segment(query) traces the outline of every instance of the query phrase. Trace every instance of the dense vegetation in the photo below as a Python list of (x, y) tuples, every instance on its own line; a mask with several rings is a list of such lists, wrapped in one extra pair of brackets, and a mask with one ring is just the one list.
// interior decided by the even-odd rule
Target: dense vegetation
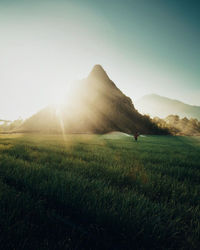
[(128, 249), (199, 249), (200, 219), (200, 164), (199, 160), (200, 150), (200, 139), (196, 137), (150, 136), (140, 137), (137, 143), (131, 137), (119, 134), (103, 135), (73, 135), (57, 136), (23, 135), (0, 135), (0, 249)]
[(157, 117), (156, 116), (153, 120), (160, 128), (167, 129), (169, 130), (171, 134), (178, 135), (192, 135), (192, 136), (196, 135), (200, 135), (200, 121), (196, 119), (192, 118), (189, 119), (185, 117), (181, 119), (178, 115), (170, 115), (165, 118), (166, 119), (161, 119)]
[(0, 133), (5, 132), (9, 132), (19, 129), (22, 124), (23, 124), (23, 120), (19, 118), (19, 119), (12, 121), (4, 120), (0, 120)]

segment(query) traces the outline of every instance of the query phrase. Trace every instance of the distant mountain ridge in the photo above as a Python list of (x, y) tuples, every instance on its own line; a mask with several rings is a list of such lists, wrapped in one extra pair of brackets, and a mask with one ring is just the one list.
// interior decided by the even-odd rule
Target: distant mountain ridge
[(71, 133), (105, 133), (113, 131), (119, 131), (127, 133), (133, 133), (137, 131), (148, 134), (164, 134), (168, 132), (160, 128), (147, 117), (142, 115), (135, 109), (131, 99), (122, 93), (122, 92), (109, 77), (101, 65), (95, 65), (87, 78), (74, 82), (74, 88), (71, 90), (70, 95), (63, 106), (59, 110), (55, 107), (50, 106), (40, 111), (25, 121), (21, 127), (22, 131), (56, 132)]
[(169, 115), (177, 115), (181, 117), (181, 118), (185, 117), (190, 118), (195, 118), (200, 120), (200, 106), (195, 106), (184, 103), (180, 101), (157, 95), (158, 94), (149, 94), (151, 95), (146, 95), (142, 97), (142, 98), (135, 102), (136, 107), (139, 111), (140, 112), (144, 114), (148, 114), (152, 117), (158, 116), (159, 117), (164, 118), (168, 116)]
[(10, 122), (12, 121), (8, 120), (0, 119), (0, 122)]

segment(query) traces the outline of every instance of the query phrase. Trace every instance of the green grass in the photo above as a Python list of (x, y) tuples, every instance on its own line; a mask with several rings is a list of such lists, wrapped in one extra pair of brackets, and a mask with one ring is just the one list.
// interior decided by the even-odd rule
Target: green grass
[(63, 136), (37, 135), (0, 135), (0, 249), (127, 249), (200, 249), (200, 225), (200, 138), (194, 137), (152, 136), (140, 137), (138, 142), (133, 141), (132, 137), (109, 135), (67, 135)]

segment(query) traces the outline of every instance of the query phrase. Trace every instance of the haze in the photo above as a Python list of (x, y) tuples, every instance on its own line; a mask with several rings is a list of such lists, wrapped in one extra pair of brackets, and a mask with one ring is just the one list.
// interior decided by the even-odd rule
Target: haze
[(0, 119), (15, 119), (19, 117), (26, 118), (47, 105), (62, 99), (69, 90), (69, 84), (72, 80), (85, 78), (95, 64), (101, 64), (111, 78), (125, 94), (131, 97), (133, 101), (146, 94), (155, 93), (192, 104), (199, 105), (200, 86), (199, 82), (200, 76), (199, 66), (200, 56), (199, 5), (197, 1), (119, 1), (115, 0), (105, 1), (86, 0), (82, 1), (32, 1), (0, 1)]

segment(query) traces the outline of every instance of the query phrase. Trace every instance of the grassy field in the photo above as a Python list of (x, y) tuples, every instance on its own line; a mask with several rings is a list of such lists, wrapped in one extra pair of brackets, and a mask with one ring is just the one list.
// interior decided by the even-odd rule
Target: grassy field
[(168, 249), (200, 249), (200, 138), (190, 137), (155, 136), (140, 137), (138, 142), (133, 141), (133, 137), (123, 136), (118, 134), (104, 135), (67, 135), (63, 136), (37, 135), (0, 135), (0, 249), (38, 249)]

